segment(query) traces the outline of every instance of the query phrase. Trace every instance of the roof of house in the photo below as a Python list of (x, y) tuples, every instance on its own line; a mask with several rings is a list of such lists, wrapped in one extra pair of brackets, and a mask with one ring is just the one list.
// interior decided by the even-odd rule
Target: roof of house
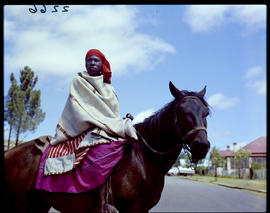
[(234, 151), (232, 150), (221, 150), (219, 151), (221, 156), (226, 157), (230, 157), (234, 155)]
[[(263, 137), (260, 137), (243, 147), (243, 149), (247, 149), (253, 153), (249, 156), (251, 157), (266, 157), (266, 136), (261, 136)], [(220, 150), (220, 155), (224, 157), (230, 157), (234, 156), (234, 151), (232, 150)]]
[(266, 136), (263, 136), (259, 138), (250, 143), (243, 147), (243, 149), (248, 149), (253, 153), (266, 153)]

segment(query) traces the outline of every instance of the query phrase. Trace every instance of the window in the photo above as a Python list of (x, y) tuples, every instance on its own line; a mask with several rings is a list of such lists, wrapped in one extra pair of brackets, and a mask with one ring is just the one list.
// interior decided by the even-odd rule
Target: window
[(263, 158), (256, 157), (251, 159), (253, 160), (251, 161), (258, 163), (259, 164), (264, 168), (266, 168), (266, 158), (261, 157)]
[(239, 161), (237, 161), (233, 158), (229, 159), (231, 160), (231, 169), (245, 168), (249, 168), (249, 160), (247, 159), (243, 159), (238, 162)]

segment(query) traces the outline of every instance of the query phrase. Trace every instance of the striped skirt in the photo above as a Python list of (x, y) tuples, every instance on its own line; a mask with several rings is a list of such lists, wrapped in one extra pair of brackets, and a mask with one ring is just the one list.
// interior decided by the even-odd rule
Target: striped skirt
[(70, 171), (76, 168), (84, 158), (89, 151), (91, 147), (103, 144), (108, 144), (112, 142), (112, 139), (107, 139), (99, 135), (92, 134), (92, 131), (85, 131), (80, 135), (72, 139), (56, 145), (50, 146), (47, 154), (46, 159), (44, 170), (44, 175), (53, 175), (62, 174)]

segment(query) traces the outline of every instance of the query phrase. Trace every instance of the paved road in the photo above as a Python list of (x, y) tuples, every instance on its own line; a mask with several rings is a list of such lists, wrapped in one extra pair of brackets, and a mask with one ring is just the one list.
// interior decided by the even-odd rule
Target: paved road
[[(176, 177), (166, 177), (165, 186), (161, 198), (159, 202), (155, 207), (150, 210), (150, 212), (259, 212), (266, 211), (266, 198), (254, 195), (250, 193), (242, 191), (238, 189), (233, 189), (194, 181), (185, 179), (181, 179)], [(50, 213), (59, 213), (59, 212), (51, 208)]]
[(225, 187), (202, 183), (190, 180), (177, 178), (178, 177), (166, 177), (165, 186), (161, 198), (159, 202), (155, 207), (150, 210), (150, 212), (259, 212), (266, 211), (266, 198), (242, 191), (238, 189), (233, 189)]

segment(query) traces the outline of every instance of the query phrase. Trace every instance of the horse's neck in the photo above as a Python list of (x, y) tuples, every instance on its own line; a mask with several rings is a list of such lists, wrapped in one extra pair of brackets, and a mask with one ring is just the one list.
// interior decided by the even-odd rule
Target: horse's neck
[[(168, 151), (172, 149), (179, 143), (179, 139), (175, 132), (173, 127), (174, 123), (172, 114), (173, 112), (173, 101), (157, 113), (149, 118), (144, 122), (140, 124), (136, 125), (136, 128), (141, 134), (149, 144), (151, 147), (160, 152), (164, 152)], [(171, 167), (174, 163), (179, 153), (176, 153), (165, 157), (151, 152), (146, 146), (143, 146), (145, 153), (147, 159), (153, 162), (158, 166), (161, 171), (166, 174)]]
[(152, 147), (157, 150), (161, 152), (167, 151), (176, 143), (174, 143), (177, 137), (174, 131), (174, 126), (173, 128), (174, 123), (172, 114), (173, 112), (174, 102), (172, 102), (152, 116), (146, 119), (143, 123), (137, 124), (135, 126), (136, 128), (151, 146)]

